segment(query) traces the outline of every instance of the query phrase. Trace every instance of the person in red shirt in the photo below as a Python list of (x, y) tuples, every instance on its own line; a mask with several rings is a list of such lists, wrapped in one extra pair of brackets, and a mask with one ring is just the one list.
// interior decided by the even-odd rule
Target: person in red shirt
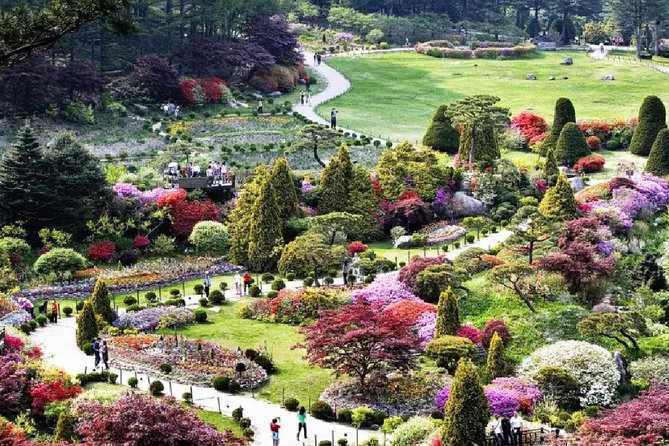
[(252, 279), (251, 274), (247, 271), (246, 271), (243, 276), (243, 293), (248, 296), (249, 289), (251, 285), (251, 281)]
[(273, 446), (278, 446), (279, 444), (279, 430), (281, 426), (278, 423), (280, 422), (280, 418), (274, 418), (270, 424), (270, 428), (272, 437)]

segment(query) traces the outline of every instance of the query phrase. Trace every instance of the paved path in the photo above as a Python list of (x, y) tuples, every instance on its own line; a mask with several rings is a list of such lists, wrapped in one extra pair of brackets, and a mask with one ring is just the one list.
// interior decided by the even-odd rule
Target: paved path
[[(614, 62), (623, 63), (646, 66), (647, 67), (655, 70), (664, 74), (669, 74), (669, 66), (655, 63), (650, 60), (642, 60), (636, 59), (635, 51), (626, 47), (604, 46), (604, 50), (603, 53), (598, 45), (591, 45), (591, 50), (587, 55), (593, 59), (600, 60), (609, 60)], [(630, 57), (609, 56), (609, 52), (614, 49), (619, 50), (627, 51), (630, 53)]]

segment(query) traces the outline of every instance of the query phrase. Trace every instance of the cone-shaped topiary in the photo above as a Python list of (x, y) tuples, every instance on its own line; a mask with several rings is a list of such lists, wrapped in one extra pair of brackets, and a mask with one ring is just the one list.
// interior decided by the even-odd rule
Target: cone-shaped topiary
[(558, 163), (562, 165), (571, 167), (573, 165), (581, 158), (590, 154), (591, 153), (583, 133), (578, 125), (574, 123), (566, 123), (560, 134), (555, 151), (555, 157)]
[(669, 175), (669, 129), (662, 129), (658, 134), (656, 139), (652, 147), (645, 167), (645, 171), (658, 176), (664, 176)]
[(321, 194), (318, 209), (320, 214), (325, 214), (333, 212), (342, 212), (346, 210), (351, 182), (353, 178), (353, 167), (350, 152), (347, 146), (342, 144), (336, 156), (332, 158), (326, 168), (324, 169), (320, 184), (321, 188)]
[(556, 158), (553, 149), (549, 149), (546, 154), (546, 158), (545, 163), (543, 169), (543, 173), (548, 177), (555, 176), (559, 174), (559, 170)]
[(283, 245), (283, 240), (277, 203), (270, 179), (268, 177), (263, 183), (260, 188), (260, 193), (254, 205), (252, 213), (252, 219), (249, 237), (249, 247), (248, 253), (249, 267), (254, 271), (259, 272), (274, 271), (280, 253), (280, 249)]
[[(476, 139), (472, 162), (477, 163), (490, 163), (500, 158), (501, 154), (499, 148), (497, 138), (496, 131), (493, 125), (478, 125), (475, 134)], [(460, 142), (458, 155), (460, 162), (469, 162), (471, 153), (472, 132), (470, 125), (466, 125), (463, 130), (460, 136)]]
[(506, 376), (505, 347), (501, 337), (497, 332), (495, 332), (491, 341), (488, 353), (486, 367), (487, 378), (491, 381), (496, 378)]
[(443, 446), (459, 446), (475, 444), (486, 445), (486, 429), (490, 415), (488, 402), (481, 385), (476, 367), (470, 359), (461, 359), (458, 365), (452, 383), (449, 397), (445, 407), (445, 415), (441, 437)]
[(97, 279), (91, 298), (91, 302), (96, 315), (100, 315), (109, 325), (114, 321), (115, 317), (114, 311), (111, 307), (107, 285), (102, 279)]
[(639, 112), (638, 123), (635, 129), (629, 146), (631, 153), (638, 155), (645, 156), (649, 154), (652, 146), (660, 130), (667, 128), (666, 119), (666, 110), (664, 105), (660, 99), (656, 96), (648, 96), (644, 99)]
[(555, 149), (558, 139), (565, 124), (570, 122), (575, 123), (576, 120), (574, 107), (571, 101), (567, 98), (560, 98), (556, 101), (553, 124), (550, 133), (543, 141), (540, 146), (542, 153), (540, 154), (544, 157), (548, 149)]
[(72, 416), (67, 409), (60, 411), (54, 435), (54, 441), (58, 442), (59, 441), (69, 442), (73, 441), (76, 437), (74, 425), (74, 420)]
[(77, 318), (76, 340), (79, 347), (82, 348), (85, 343), (90, 343), (92, 339), (98, 336), (98, 328), (93, 307), (89, 299), (87, 300)]
[(271, 180), (275, 193), (279, 210), (279, 216), (282, 222), (299, 215), (299, 204), (296, 191), (291, 172), (287, 159), (282, 157), (276, 160), (273, 167), (271, 175)]
[(578, 217), (579, 213), (572, 187), (570, 183), (565, 175), (559, 175), (555, 186), (548, 189), (539, 206), (539, 212), (548, 219), (553, 221), (560, 222), (573, 219)]
[(447, 335), (454, 335), (460, 327), (460, 319), (457, 298), (450, 286), (448, 289), (440, 294), (440, 295), (437, 307), (437, 317), (434, 336), (436, 338)]
[(445, 104), (438, 107), (438, 108), (423, 138), (423, 145), (427, 146), (435, 150), (452, 154), (458, 153), (460, 134), (453, 126), (450, 119), (445, 114), (447, 107)]

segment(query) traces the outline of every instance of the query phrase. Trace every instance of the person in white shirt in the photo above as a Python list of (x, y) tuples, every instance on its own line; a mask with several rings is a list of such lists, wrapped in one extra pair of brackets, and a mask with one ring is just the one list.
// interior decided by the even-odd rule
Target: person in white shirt
[(512, 431), (512, 446), (522, 446), (522, 442), (523, 438), (522, 439), (523, 419), (518, 411), (510, 420)]
[(235, 291), (237, 296), (241, 296), (241, 276), (238, 271), (237, 273), (236, 271), (234, 278)]
[(503, 437), (502, 418), (498, 415), (493, 422), (492, 426), (492, 430), (494, 438), (494, 442), (495, 446), (503, 446)]
[(192, 177), (199, 177), (200, 173), (201, 172), (200, 167), (198, 164), (194, 164), (192, 167)]

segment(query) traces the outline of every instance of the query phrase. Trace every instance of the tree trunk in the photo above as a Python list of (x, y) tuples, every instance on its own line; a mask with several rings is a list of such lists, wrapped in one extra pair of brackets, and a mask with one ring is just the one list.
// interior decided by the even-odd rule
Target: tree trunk
[(661, 24), (661, 20), (659, 17), (655, 20), (654, 39), (654, 52), (655, 56), (659, 56), (660, 54), (659, 28)]
[(528, 263), (531, 265), (533, 261), (533, 254), (535, 241), (530, 241), (528, 247)]
[(326, 167), (326, 165), (320, 158), (318, 154), (318, 144), (316, 143), (314, 143), (313, 148), (313, 153), (314, 157), (318, 164), (324, 168)]
[(474, 155), (476, 144), (476, 131), (477, 127), (475, 123), (474, 125), (473, 123), (471, 132), (472, 132), (471, 136), (471, 140), (469, 156), (469, 164), (473, 164), (474, 160)]
[(642, 46), (641, 40), (642, 28), (642, 23), (639, 23), (635, 30), (636, 44), (636, 58), (639, 59), (641, 54)]
[(513, 287), (516, 294), (520, 297), (530, 310), (534, 313), (536, 313), (536, 309), (529, 298), (520, 290), (517, 284), (517, 282), (513, 282)]

